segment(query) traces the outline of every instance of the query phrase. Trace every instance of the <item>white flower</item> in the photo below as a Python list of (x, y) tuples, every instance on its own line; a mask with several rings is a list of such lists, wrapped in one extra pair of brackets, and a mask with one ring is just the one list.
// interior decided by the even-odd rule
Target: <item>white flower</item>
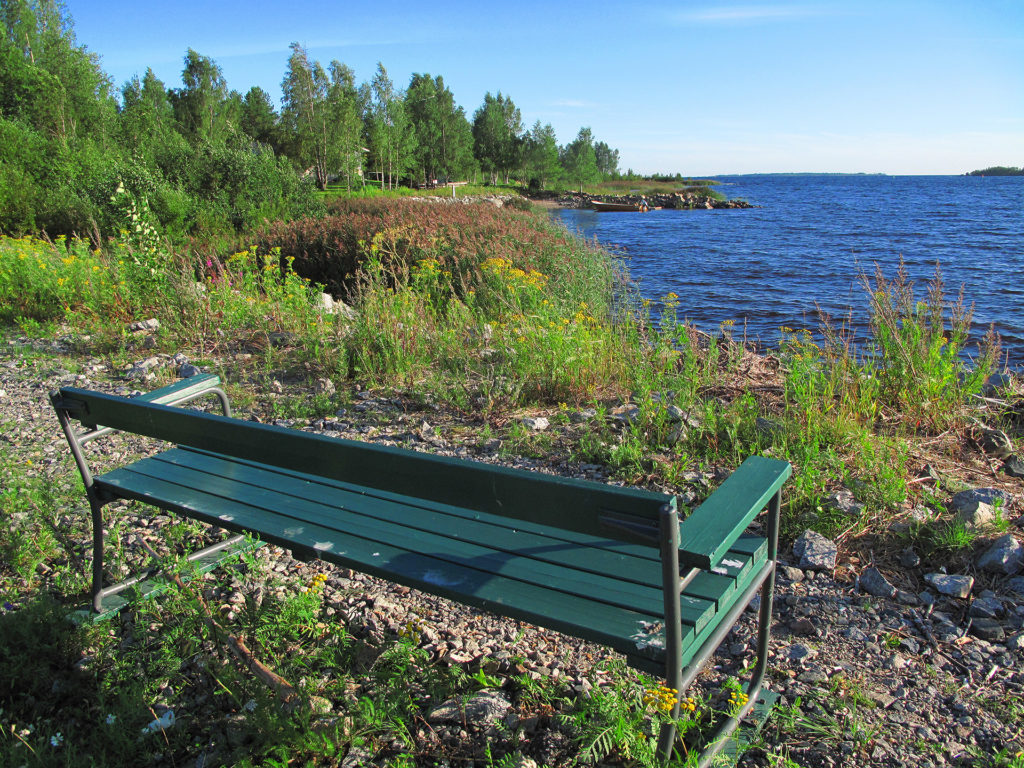
[(113, 725), (116, 721), (116, 715), (112, 714), (108, 714), (106, 718), (106, 724), (109, 725)]
[(61, 732), (58, 732), (52, 736), (51, 735), (50, 742), (51, 746), (55, 748), (59, 746), (63, 743), (64, 738)]
[(250, 712), (254, 712), (257, 706), (257, 703), (255, 699), (250, 699), (243, 705), (243, 709)]

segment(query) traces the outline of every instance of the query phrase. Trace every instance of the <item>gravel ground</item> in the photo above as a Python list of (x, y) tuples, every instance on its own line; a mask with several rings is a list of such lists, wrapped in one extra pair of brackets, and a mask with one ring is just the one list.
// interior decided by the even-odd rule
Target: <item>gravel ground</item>
[[(841, 556), (839, 568), (829, 572), (796, 568), (796, 558), (780, 570), (771, 647), (772, 665), (767, 686), (779, 692), (790, 716), (776, 717), (765, 730), (763, 745), (746, 753), (742, 765), (778, 765), (783, 755), (804, 766), (936, 766), (950, 764), (1000, 765), (986, 759), (1004, 748), (1012, 754), (1022, 749), (1024, 694), (1024, 585), (1021, 578), (989, 579), (967, 599), (944, 597), (926, 589), (922, 569), (892, 563), (882, 568), (900, 588), (892, 598), (870, 596), (859, 590), (860, 565)], [(478, 612), (438, 598), (349, 571), (333, 569), (324, 590), (329, 612), (357, 635), (381, 641), (415, 625), (422, 646), (438, 661), (498, 675), (522, 673), (559, 680), (583, 696), (595, 683), (594, 664), (614, 655), (608, 650), (556, 633)], [(34, 471), (54, 476), (74, 471), (46, 394), (59, 385), (83, 386), (124, 394), (153, 386), (136, 365), (132, 381), (97, 358), (74, 354), (65, 344), (7, 339), (0, 353), (0, 437)], [(479, 440), (466, 423), (435, 409), (419, 409), (404, 399), (356, 393), (352, 403), (332, 418), (277, 422), (298, 428), (592, 479), (605, 479), (600, 466), (552, 465), (535, 459), (501, 456), (499, 439)], [(709, 686), (752, 663), (753, 614), (748, 612), (724, 643), (700, 682)], [(538, 719), (525, 724), (536, 744), (533, 754), (554, 764), (571, 757), (570, 745)], [(153, 449), (144, 441), (124, 435), (93, 457), (99, 467), (114, 465)], [(454, 742), (486, 740), (487, 730), (439, 725), (423, 738)], [(323, 564), (299, 564), (278, 548), (265, 547), (260, 554), (277, 571), (324, 571)], [(177, 364), (167, 355), (154, 357), (149, 371)], [(80, 559), (88, 553), (87, 538), (70, 543)], [(163, 517), (132, 522), (156, 528), (167, 523)], [(255, 401), (276, 396), (273, 385)], [(517, 670), (514, 659), (520, 656), (528, 660)]]

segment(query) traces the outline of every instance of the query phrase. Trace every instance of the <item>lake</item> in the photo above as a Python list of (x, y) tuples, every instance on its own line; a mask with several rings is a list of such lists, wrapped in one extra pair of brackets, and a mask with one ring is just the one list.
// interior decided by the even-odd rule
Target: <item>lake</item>
[(726, 197), (745, 199), (758, 208), (734, 210), (665, 210), (646, 213), (598, 213), (588, 210), (561, 209), (552, 213), (572, 231), (594, 240), (623, 257), (643, 296), (655, 300), (672, 291), (680, 296), (680, 311), (699, 328), (715, 332), (723, 321), (735, 320), (737, 330), (770, 347), (778, 344), (780, 327), (817, 329), (816, 305), (838, 319), (852, 310), (855, 324), (862, 329), (867, 321), (867, 297), (857, 276), (879, 264), (888, 278), (895, 275), (901, 255), (921, 299), (938, 261), (950, 300), (963, 284), (967, 303), (973, 302), (975, 334), (978, 339), (994, 323), (1011, 369), (1024, 366), (1024, 177), (825, 175), (716, 176)]

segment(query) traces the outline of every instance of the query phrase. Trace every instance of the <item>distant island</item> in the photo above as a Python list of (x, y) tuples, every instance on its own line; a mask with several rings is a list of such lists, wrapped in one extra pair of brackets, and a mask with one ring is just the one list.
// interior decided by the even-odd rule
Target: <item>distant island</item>
[(972, 176), (1024, 176), (1024, 168), (1018, 167), (995, 166), (979, 170), (973, 170), (965, 175)]

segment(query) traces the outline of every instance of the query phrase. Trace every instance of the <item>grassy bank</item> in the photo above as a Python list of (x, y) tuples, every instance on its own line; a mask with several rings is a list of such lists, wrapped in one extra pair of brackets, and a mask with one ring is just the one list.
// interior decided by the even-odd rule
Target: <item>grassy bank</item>
[[(768, 453), (791, 461), (797, 469), (786, 507), (787, 530), (809, 525), (832, 535), (850, 527), (860, 532), (903, 511), (921, 440), (947, 440), (992, 414), (978, 412), (978, 396), (998, 357), (997, 340), (987, 339), (970, 367), (963, 360), (971, 314), (962, 299), (947, 307), (939, 278), (919, 297), (904, 274), (864, 276), (871, 303), (870, 340), (859, 349), (852, 348), (843, 327), (825, 326), (823, 344), (806, 331), (784, 329), (781, 347), (769, 358), (758, 357), (732, 340), (728, 323), (717, 336), (705, 336), (681, 321), (679, 299), (670, 293), (656, 304), (633, 296), (620, 266), (611, 257), (529, 212), (502, 210), (489, 205), (450, 206), (403, 200), (334, 200), (331, 216), (272, 225), (253, 238), (253, 246), (222, 258), (170, 253), (127, 239), (101, 252), (80, 241), (3, 240), (0, 244), (0, 320), (41, 336), (59, 324), (90, 337), (107, 354), (126, 354), (128, 321), (155, 315), (161, 322), (160, 349), (195, 349), (200, 357), (238, 344), (258, 350), (257, 381), (283, 373), (416, 393), (492, 423), (518, 411), (541, 409), (567, 424), (570, 413), (591, 406), (597, 412), (585, 433), (563, 448), (574, 459), (607, 465), (626, 481), (680, 486), (691, 471), (714, 465), (733, 466), (751, 453)], [(860, 520), (833, 519), (822, 503), (840, 482), (853, 490), (865, 510)], [(325, 287), (355, 311), (330, 312), (319, 298)], [(543, 452), (548, 434), (519, 434), (524, 449)]]
[[(351, 407), (356, 388), (403, 400), (403, 408), (434, 421), (449, 413), (465, 447), (498, 439), (506, 456), (595, 465), (621, 481), (669, 489), (696, 502), (708, 492), (708, 480), (754, 452), (789, 459), (796, 467), (783, 508), (787, 538), (809, 526), (839, 539), (851, 556), (877, 555), (914, 544), (924, 557), (949, 566), (971, 555), (976, 531), (965, 529), (944, 509), (950, 493), (969, 480), (994, 474), (975, 443), (980, 425), (1014, 431), (979, 393), (996, 359), (991, 344), (970, 368), (962, 361), (970, 315), (962, 303), (946, 306), (939, 283), (918, 297), (902, 275), (865, 278), (872, 305), (871, 340), (863, 349), (852, 349), (841, 327), (826, 329), (824, 345), (799, 330), (785, 330), (781, 347), (769, 357), (757, 355), (731, 339), (729, 324), (710, 337), (682, 322), (678, 296), (651, 303), (631, 294), (626, 277), (612, 257), (528, 212), (375, 199), (337, 202), (327, 218), (270, 225), (247, 247), (221, 257), (172, 252), (126, 233), (102, 252), (81, 241), (0, 240), (0, 320), (12, 335), (66, 339), (79, 360), (103, 361), (112, 371), (150, 354), (185, 352), (199, 365), (222, 373), (239, 408), (263, 419), (314, 420)], [(0, 737), (13, 765), (75, 763), (59, 748), (65, 739), (97, 764), (166, 764), (169, 756), (196, 755), (195, 729), (139, 734), (164, 712), (140, 710), (139, 702), (193, 702), (205, 695), (232, 701), (239, 752), (262, 764), (336, 764), (341, 746), (412, 742), (422, 703), (493, 687), (495, 671), (435, 667), (420, 652), (416, 623), (395, 630), (384, 643), (346, 635), (332, 619), (340, 609), (311, 566), (297, 575), (276, 573), (266, 560), (250, 559), (208, 581), (131, 612), (115, 632), (105, 625), (74, 628), (62, 618), (86, 588), (80, 542), (88, 540), (80, 488), (62, 448), (54, 464), (39, 445), (26, 452), (14, 436), (1, 446), (3, 472), (0, 598), (17, 610), (0, 617), (0, 646), (13, 649), (0, 680), (11, 681)], [(578, 722), (573, 749), (643, 763), (651, 757), (644, 735), (659, 715), (657, 691), (620, 671), (590, 699), (578, 700), (557, 685), (507, 670), (500, 675), (524, 716)], [(283, 713), (270, 690), (240, 672), (223, 651), (224, 633), (247, 636), (301, 691), (308, 708)], [(130, 533), (147, 513), (133, 508), (110, 532), (115, 571), (133, 566)], [(169, 557), (203, 534), (198, 526), (175, 524), (160, 533), (159, 554)], [(830, 506), (828, 497), (842, 486), (863, 506), (853, 515)], [(203, 602), (233, 607), (212, 626), (201, 618)], [(57, 363), (27, 352), (25, 360), (43, 379)], [(321, 295), (325, 284), (353, 310), (327, 310)], [(695, 713), (725, 707), (726, 692), (695, 702)], [(150, 317), (160, 319), (158, 332), (139, 335), (128, 323)], [(547, 415), (549, 430), (529, 430), (520, 416)], [(92, 363), (62, 361), (69, 375), (87, 374)], [(20, 414), (6, 413), (4, 434), (18, 435)], [(895, 526), (923, 506), (929, 521)], [(931, 464), (939, 482), (918, 481), (923, 463)], [(277, 381), (286, 384), (278, 398), (262, 397)], [(317, 711), (317, 698), (333, 702), (334, 712)], [(410, 678), (423, 679), (423, 690), (408, 692)], [(478, 758), (481, 765), (501, 764), (497, 755)], [(339, 393), (313, 385), (329, 378)], [(257, 597), (254, 584), (272, 585)]]

